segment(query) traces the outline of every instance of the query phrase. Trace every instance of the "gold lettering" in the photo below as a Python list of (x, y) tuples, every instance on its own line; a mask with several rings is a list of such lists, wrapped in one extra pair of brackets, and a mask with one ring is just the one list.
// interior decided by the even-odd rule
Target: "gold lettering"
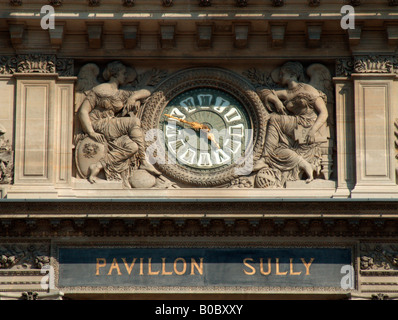
[(284, 272), (280, 272), (279, 269), (279, 258), (275, 258), (276, 260), (276, 275), (286, 275), (288, 271)]
[(106, 259), (104, 258), (97, 258), (96, 261), (97, 261), (96, 266), (96, 275), (99, 275), (99, 268), (105, 267), (106, 265)]
[(243, 261), (244, 265), (252, 270), (253, 271), (248, 271), (244, 269), (243, 270), (246, 275), (254, 275), (256, 272), (255, 268), (248, 263), (248, 261), (253, 261), (251, 262), (255, 261), (251, 258), (245, 258)]
[(198, 265), (195, 259), (196, 258), (191, 258), (191, 273), (189, 274), (194, 275), (195, 273), (195, 268), (197, 269), (200, 275), (203, 275), (203, 259), (205, 258), (200, 258), (200, 265)]
[(144, 258), (140, 258), (140, 271), (139, 275), (143, 275), (144, 274), (143, 271), (143, 262)]
[(165, 275), (172, 275), (172, 272), (167, 272), (165, 269), (165, 264), (166, 258), (162, 258), (162, 273), (160, 274)]
[(305, 258), (301, 258), (301, 260), (304, 265), (306, 269), (306, 275), (310, 275), (310, 271), (309, 269), (311, 265), (314, 260), (314, 258), (312, 258), (311, 257), (310, 262), (307, 263), (304, 259)]
[[(174, 272), (178, 275), (183, 275), (186, 271), (186, 262), (184, 258), (176, 258), (174, 262)], [(179, 271), (177, 268), (177, 263), (178, 261), (182, 261), (183, 263), (183, 267), (182, 271)]]
[(121, 272), (116, 258), (114, 258), (108, 273), (108, 275), (111, 275), (113, 270), (116, 269), (119, 276), (120, 274), (121, 276)]
[(290, 258), (290, 273), (288, 274), (293, 275), (299, 275), (301, 274), (301, 270), (300, 272), (294, 272), (293, 269), (293, 258)]
[(124, 263), (126, 269), (129, 275), (130, 275), (135, 264), (137, 258), (134, 258), (130, 266), (128, 264), (125, 258), (122, 258), (122, 260)]
[(157, 275), (161, 272), (160, 271), (156, 271), (154, 273), (151, 269), (151, 264), (152, 258), (148, 258), (148, 275)]
[(260, 270), (261, 274), (265, 275), (269, 275), (271, 272), (271, 258), (268, 258), (268, 268), (267, 272), (264, 272), (263, 263), (263, 258), (260, 258)]

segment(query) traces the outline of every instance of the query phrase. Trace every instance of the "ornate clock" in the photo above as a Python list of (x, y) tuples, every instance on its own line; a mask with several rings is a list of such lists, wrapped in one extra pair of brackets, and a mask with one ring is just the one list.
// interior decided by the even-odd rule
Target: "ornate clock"
[(186, 69), (174, 75), (163, 82), (145, 104), (141, 116), (143, 128), (148, 132), (152, 132), (153, 136), (147, 144), (149, 152), (155, 152), (156, 161), (155, 165), (167, 176), (185, 185), (205, 187), (222, 185), (243, 174), (250, 174), (252, 161), (261, 154), (265, 130), (265, 109), (251, 85), (234, 73), (221, 69)]

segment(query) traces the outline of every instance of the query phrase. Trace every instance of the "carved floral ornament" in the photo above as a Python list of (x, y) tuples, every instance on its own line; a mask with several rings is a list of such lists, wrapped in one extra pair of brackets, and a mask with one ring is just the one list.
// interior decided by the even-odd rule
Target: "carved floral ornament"
[(73, 59), (58, 59), (55, 55), (35, 54), (23, 54), (25, 55), (9, 56), (0, 56), (0, 74), (9, 74), (11, 75), (15, 73), (57, 73), (61, 76), (74, 76), (74, 63)]
[(17, 270), (32, 269), (40, 269), (44, 266), (50, 263), (49, 251), (49, 247), (46, 245), (37, 245), (12, 244), (8, 245), (0, 245), (0, 269), (13, 269)]
[(361, 250), (360, 267), (361, 271), (377, 271), (398, 270), (398, 246), (395, 244), (361, 244)]
[(398, 73), (398, 56), (394, 55), (362, 55), (360, 56), (355, 56), (352, 58), (341, 58), (336, 60), (336, 76), (351, 76), (352, 73)]

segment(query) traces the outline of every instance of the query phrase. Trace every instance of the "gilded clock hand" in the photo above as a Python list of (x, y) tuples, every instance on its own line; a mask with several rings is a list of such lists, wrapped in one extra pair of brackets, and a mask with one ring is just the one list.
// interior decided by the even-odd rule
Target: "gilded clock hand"
[(207, 125), (198, 123), (196, 122), (190, 122), (180, 118), (172, 116), (173, 115), (163, 114), (169, 118), (185, 123), (189, 125), (195, 130), (202, 130), (206, 132), (207, 134), (207, 139), (211, 141), (216, 145), (219, 150), (220, 148), (220, 147), (218, 143), (216, 141), (214, 134), (210, 133), (210, 129)]
[(172, 116), (172, 115), (165, 114), (167, 117), (178, 121), (184, 123), (188, 124), (190, 126), (195, 130), (201, 130), (199, 129), (205, 130), (209, 130), (208, 126), (195, 122), (190, 122), (180, 118)]
[(219, 150), (220, 148), (220, 147), (218, 143), (217, 143), (215, 139), (214, 134), (213, 134), (209, 132), (207, 132), (207, 138), (211, 141), (216, 145)]

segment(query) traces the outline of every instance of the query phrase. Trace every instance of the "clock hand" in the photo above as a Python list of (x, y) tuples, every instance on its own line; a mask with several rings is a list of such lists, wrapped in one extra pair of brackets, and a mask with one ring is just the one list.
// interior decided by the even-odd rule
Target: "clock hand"
[(208, 126), (195, 122), (190, 122), (180, 118), (172, 116), (173, 115), (163, 114), (169, 118), (176, 120), (180, 122), (185, 123), (189, 125), (195, 130), (201, 130), (199, 129), (205, 130), (209, 130)]
[(220, 148), (220, 147), (218, 143), (217, 143), (215, 139), (214, 134), (213, 134), (209, 132), (207, 132), (207, 138), (211, 141), (216, 145), (219, 150)]
[(173, 115), (163, 114), (169, 118), (176, 120), (189, 125), (195, 130), (202, 130), (206, 132), (208, 140), (212, 141), (217, 147), (219, 150), (220, 148), (220, 147), (218, 143), (216, 141), (214, 134), (210, 133), (210, 128), (206, 125), (195, 122), (190, 122), (180, 118), (172, 116)]

